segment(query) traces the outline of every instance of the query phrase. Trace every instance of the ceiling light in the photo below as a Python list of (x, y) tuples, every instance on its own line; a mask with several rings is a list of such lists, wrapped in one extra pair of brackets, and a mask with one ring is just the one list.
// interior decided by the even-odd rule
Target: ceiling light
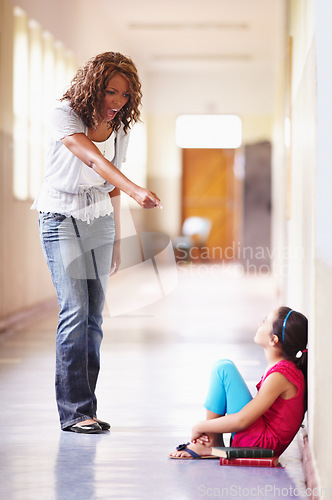
[(213, 30), (245, 30), (249, 28), (249, 25), (244, 23), (217, 23), (213, 22), (189, 23), (132, 23), (128, 25), (128, 29), (139, 30)]
[(227, 149), (234, 149), (240, 147), (242, 142), (242, 122), (239, 116), (233, 115), (180, 115), (176, 121), (176, 142), (178, 146), (182, 148)]

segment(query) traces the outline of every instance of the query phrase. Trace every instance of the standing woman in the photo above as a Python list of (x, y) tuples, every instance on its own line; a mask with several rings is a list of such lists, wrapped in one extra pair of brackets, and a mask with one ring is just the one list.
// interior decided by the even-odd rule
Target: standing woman
[(95, 391), (100, 364), (99, 350), (102, 338), (102, 314), (109, 275), (117, 271), (120, 261), (120, 234), (119, 199), (120, 191), (125, 192), (144, 208), (161, 207), (159, 198), (152, 192), (135, 184), (120, 172), (121, 165), (125, 158), (128, 143), (130, 126), (140, 119), (141, 87), (136, 68), (131, 59), (119, 53), (107, 52), (96, 56), (77, 72), (69, 88), (54, 111), (51, 122), (51, 138), (44, 181), (38, 196), (32, 207), (40, 212), (39, 220), (41, 243), (57, 294), (60, 309), (56, 343), (56, 397), (62, 430), (83, 433), (99, 433), (110, 428), (109, 424), (96, 418), (97, 404)]

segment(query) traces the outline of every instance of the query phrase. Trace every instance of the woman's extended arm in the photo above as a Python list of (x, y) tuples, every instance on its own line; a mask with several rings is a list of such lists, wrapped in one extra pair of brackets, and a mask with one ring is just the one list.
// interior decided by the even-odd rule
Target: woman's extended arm
[(247, 428), (252, 424), (262, 415), (267, 411), (277, 398), (285, 392), (289, 387), (290, 382), (280, 373), (274, 372), (267, 377), (255, 397), (237, 413), (227, 415), (214, 419), (202, 421), (195, 425), (192, 430), (192, 442), (200, 441), (200, 437), (207, 434), (235, 432), (243, 430)]
[(94, 170), (103, 178), (133, 198), (138, 204), (144, 208), (162, 207), (160, 201), (156, 194), (135, 184), (124, 175), (109, 161), (104, 157), (92, 141), (83, 133), (76, 133), (71, 135), (67, 136), (62, 139), (63, 144), (76, 156), (83, 162)]

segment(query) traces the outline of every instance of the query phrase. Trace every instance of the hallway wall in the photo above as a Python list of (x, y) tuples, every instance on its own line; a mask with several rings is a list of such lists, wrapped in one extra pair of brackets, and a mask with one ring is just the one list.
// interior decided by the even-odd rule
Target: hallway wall
[[(289, 5), (289, 38), (286, 42), (290, 49), (289, 57), (285, 59), (284, 72), (282, 76), (276, 116), (280, 116), (274, 126), (273, 197), (273, 246), (275, 250), (274, 269), (278, 287), (281, 292), (281, 300), (293, 308), (303, 311), (309, 319), (309, 399), (308, 420), (309, 442), (318, 482), (321, 488), (331, 487), (330, 473), (331, 465), (330, 451), (332, 443), (330, 428), (330, 417), (332, 410), (332, 399), (326, 397), (326, 381), (332, 377), (326, 320), (328, 318), (332, 293), (332, 241), (330, 234), (332, 207), (330, 188), (332, 184), (330, 162), (332, 156), (330, 134), (331, 124), (331, 78), (328, 48), (332, 42), (331, 30), (325, 21), (332, 15), (331, 4), (327, 1), (308, 0), (304, 2), (292, 0)], [(290, 148), (284, 146), (285, 117), (289, 117), (291, 123)]]
[(1, 237), (0, 244), (0, 320), (6, 317), (45, 301), (54, 297), (53, 289), (46, 265), (43, 257), (38, 235), (38, 214), (30, 210), (31, 202), (14, 199), (13, 192), (13, 113), (12, 109), (13, 95), (13, 61), (12, 57), (13, 23), (13, 7), (5, 0), (0, 0), (0, 53), (0, 139), (1, 143), (0, 162), (0, 218)]
[(326, 391), (329, 382), (332, 378), (331, 349), (329, 321), (331, 312), (332, 282), (332, 239), (331, 235), (332, 219), (332, 200), (331, 196), (332, 176), (331, 164), (332, 152), (332, 143), (331, 139), (332, 121), (331, 113), (332, 105), (331, 96), (332, 80), (330, 60), (330, 49), (332, 42), (332, 35), (329, 21), (332, 15), (332, 4), (327, 0), (315, 2), (317, 61), (316, 59), (317, 78), (317, 165), (314, 185), (315, 189), (315, 208), (316, 218), (314, 246), (315, 269), (314, 284), (316, 293), (314, 299), (314, 323), (313, 327), (315, 331), (314, 352), (314, 363), (311, 371), (314, 382), (311, 393), (315, 395), (314, 401), (315, 409), (314, 418), (310, 425), (313, 436), (312, 444), (317, 462), (322, 487), (331, 486), (331, 453), (332, 439), (330, 421), (330, 417), (332, 413), (332, 397), (326, 397)]

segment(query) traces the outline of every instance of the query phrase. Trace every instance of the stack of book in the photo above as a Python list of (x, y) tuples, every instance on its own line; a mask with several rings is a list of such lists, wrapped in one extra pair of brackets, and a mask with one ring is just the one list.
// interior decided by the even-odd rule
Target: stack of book
[(279, 460), (273, 449), (262, 448), (258, 447), (212, 447), (212, 455), (220, 457), (220, 465), (237, 466), (273, 467), (279, 467)]

